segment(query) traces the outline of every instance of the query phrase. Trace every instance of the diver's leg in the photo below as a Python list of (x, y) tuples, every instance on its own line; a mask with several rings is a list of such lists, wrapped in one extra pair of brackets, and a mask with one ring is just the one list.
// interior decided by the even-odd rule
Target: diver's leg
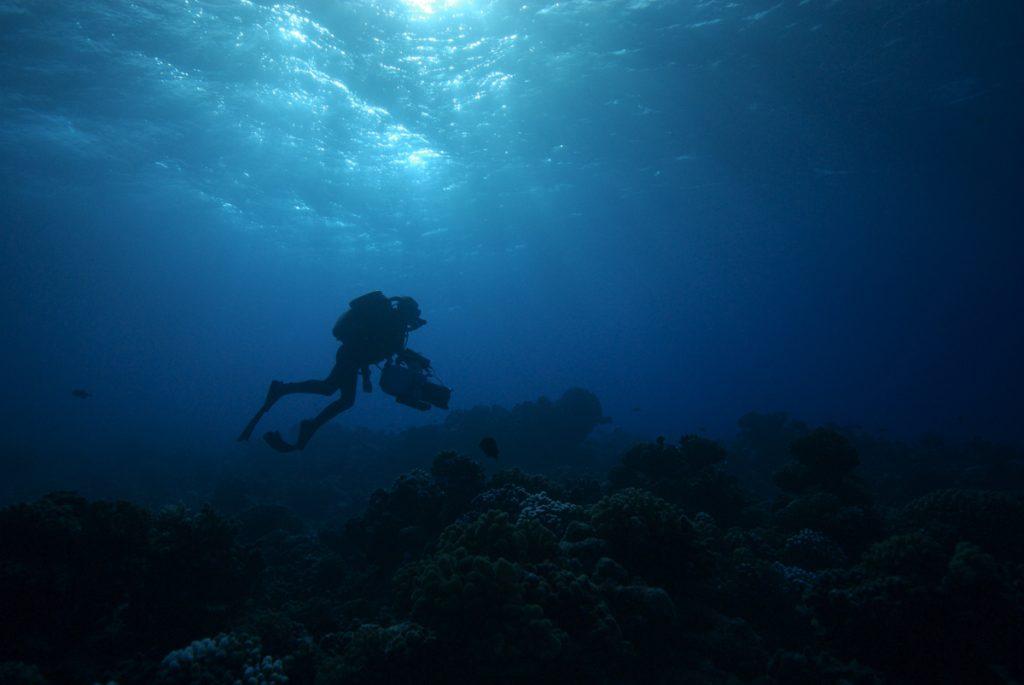
[(310, 380), (290, 383), (272, 382), (267, 399), (271, 404), (286, 395), (299, 393), (329, 395), (338, 390), (338, 386), (327, 379), (324, 380)]
[(354, 377), (351, 388), (343, 390), (340, 398), (323, 409), (314, 419), (301, 422), (299, 438), (296, 444), (296, 449), (303, 449), (316, 431), (325, 424), (354, 405), (356, 392)]
[(286, 395), (300, 393), (328, 395), (332, 394), (338, 389), (329, 376), (326, 380), (311, 380), (289, 383), (278, 381), (272, 381), (268, 390), (264, 403), (247, 425), (239, 436), (237, 441), (247, 441), (263, 415), (270, 410), (277, 400)]
[(353, 406), (356, 394), (357, 370), (353, 369), (350, 373), (347, 372), (341, 380), (341, 397), (323, 409), (314, 419), (301, 421), (298, 440), (295, 445), (289, 445), (281, 437), (279, 432), (269, 432), (263, 436), (265, 441), (278, 452), (287, 452), (303, 449), (316, 431), (323, 425), (335, 417)]

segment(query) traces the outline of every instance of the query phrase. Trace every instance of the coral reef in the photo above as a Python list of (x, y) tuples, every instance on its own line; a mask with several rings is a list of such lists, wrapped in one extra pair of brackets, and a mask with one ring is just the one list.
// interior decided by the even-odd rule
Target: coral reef
[(171, 652), (163, 659), (155, 682), (161, 685), (217, 685), (230, 682), (240, 682), (249, 685), (277, 685), (287, 683), (289, 679), (285, 674), (282, 660), (262, 655), (258, 640), (228, 634), (222, 634), (212, 638), (207, 638), (195, 641), (185, 647)]
[(391, 625), (363, 624), (352, 630), (330, 635), (325, 639), (324, 654), (315, 682), (319, 685), (406, 685), (443, 682), (443, 662), (434, 633), (415, 623), (405, 621)]
[(32, 504), (22, 504), (0, 511), (0, 630), (0, 659), (37, 665), (59, 680), (85, 682), (98, 667), (114, 673), (140, 652), (156, 655), (200, 635), (223, 629), (240, 614), (255, 585), (261, 565), (259, 554), (237, 544), (235, 527), (208, 508), (196, 513), (174, 508), (154, 514), (126, 502), (91, 502), (70, 493), (54, 493)]
[(636, 445), (623, 456), (622, 463), (609, 472), (609, 484), (614, 489), (634, 487), (645, 489), (675, 504), (691, 516), (700, 512), (709, 513), (718, 521), (730, 524), (739, 521), (747, 504), (747, 500), (734, 477), (722, 469), (727, 453), (722, 446), (709, 439), (689, 434), (682, 437), (677, 445), (668, 445), (663, 441)]
[(775, 472), (774, 481), (784, 493), (777, 498), (773, 506), (774, 523), (781, 529), (796, 532), (802, 530), (819, 531), (837, 542), (849, 553), (855, 554), (877, 537), (881, 529), (881, 522), (866, 488), (853, 472), (859, 462), (857, 450), (850, 440), (834, 429), (819, 428), (794, 441), (790, 450), (794, 459)]
[[(735, 459), (727, 447), (702, 437), (634, 444), (606, 475), (492, 469), (451, 449), (435, 450), (433, 461), (406, 456), (403, 463), (430, 464), (429, 470), (413, 468), (370, 494), (369, 478), (345, 485), (314, 455), (306, 481), (277, 478), (281, 469), (220, 479), (206, 496), (220, 508), (179, 506), (154, 511), (124, 502), (93, 501), (62, 491), (0, 511), (0, 685), (75, 682), (245, 684), (562, 683), (753, 683), (1014, 682), (1024, 679), (1024, 499), (1012, 488), (963, 487), (962, 451), (931, 446), (932, 453), (951, 454), (941, 486), (922, 493), (892, 475), (907, 473), (907, 466), (882, 467), (878, 456), (898, 451), (836, 427), (812, 429), (781, 414), (745, 416)], [(510, 454), (554, 434), (538, 455), (575, 450), (602, 414), (587, 394), (571, 393), (558, 401), (470, 411), (451, 422), (497, 434), (511, 426), (531, 426)], [(976, 447), (970, 454), (997, 469), (1010, 468), (1012, 451)], [(372, 434), (359, 433), (352, 449), (379, 455)], [(401, 441), (419, 435), (433, 446), (437, 431), (403, 432)], [(737, 463), (750, 470), (738, 481), (730, 471)], [(751, 491), (744, 487), (755, 475), (763, 481)]]

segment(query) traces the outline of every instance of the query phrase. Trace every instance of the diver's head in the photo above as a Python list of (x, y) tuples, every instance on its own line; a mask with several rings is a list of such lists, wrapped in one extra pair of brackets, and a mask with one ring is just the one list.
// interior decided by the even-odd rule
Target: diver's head
[(400, 317), (408, 331), (416, 330), (427, 323), (424, 319), (420, 318), (420, 309), (417, 302), (413, 298), (406, 296), (399, 296), (390, 298), (393, 307)]

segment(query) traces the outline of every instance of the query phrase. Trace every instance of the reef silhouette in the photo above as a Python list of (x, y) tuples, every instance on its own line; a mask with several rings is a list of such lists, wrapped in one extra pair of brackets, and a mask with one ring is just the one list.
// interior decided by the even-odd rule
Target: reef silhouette
[[(93, 501), (62, 491), (0, 511), (0, 683), (451, 683), (759, 683), (1012, 682), (1024, 678), (1024, 509), (1020, 450), (978, 441), (899, 443), (836, 427), (812, 428), (781, 415), (747, 415), (731, 446), (695, 435), (620, 446), (621, 435), (606, 433), (617, 454), (607, 465), (587, 437), (604, 419), (596, 396), (576, 388), (558, 400), (453, 413), (443, 425), (390, 435), (336, 431), (310, 453), (306, 477), (283, 478), (264, 463), (228, 464), (204, 507), (151, 510), (129, 502)], [(346, 452), (417, 466), (366, 497), (366, 480), (331, 480), (328, 463), (345, 463)], [(480, 435), (500, 436), (503, 462), (472, 460)], [(547, 459), (545, 473), (530, 471)]]

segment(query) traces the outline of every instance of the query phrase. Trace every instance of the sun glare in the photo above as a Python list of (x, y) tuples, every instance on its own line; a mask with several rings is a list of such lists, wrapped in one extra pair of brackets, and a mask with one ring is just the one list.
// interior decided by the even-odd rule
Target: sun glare
[(462, 0), (402, 0), (405, 5), (416, 12), (425, 15), (432, 15), (443, 11), (452, 9), (463, 3)]

